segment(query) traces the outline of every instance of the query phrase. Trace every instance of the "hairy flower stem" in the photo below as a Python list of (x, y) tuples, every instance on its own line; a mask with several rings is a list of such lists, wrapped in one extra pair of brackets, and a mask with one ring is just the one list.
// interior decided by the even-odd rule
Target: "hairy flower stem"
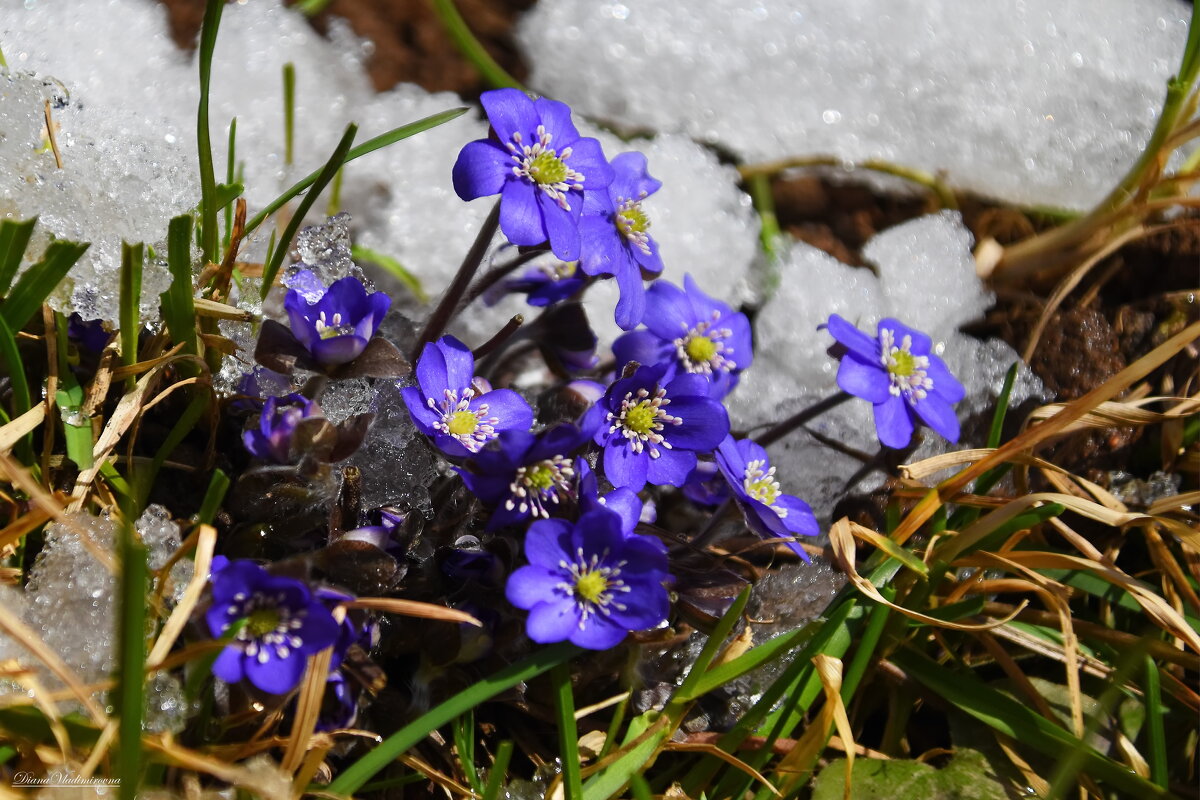
[(788, 418), (776, 424), (760, 435), (752, 438), (755, 442), (764, 447), (774, 443), (806, 423), (850, 399), (851, 395), (842, 390), (835, 394), (823, 399)]
[(727, 517), (730, 510), (733, 506), (733, 499), (725, 499), (713, 512), (705, 527), (688, 543), (688, 547), (695, 550), (702, 550), (714, 540), (719, 529), (720, 522)]
[(460, 302), (485, 255), (499, 226), (500, 205), (498, 201), (493, 207), (450, 285), (444, 293), (437, 306), (428, 319), (424, 328), (417, 340), (409, 359), (412, 363), (416, 363), (425, 344), (433, 341), (439, 337), (457, 310)]
[(525, 322), (522, 314), (515, 314), (506, 325), (486, 342), (472, 352), (472, 356), (478, 361), (506, 342), (521, 326)]
[(470, 290), (467, 295), (464, 305), (469, 305), (485, 293), (490, 288), (519, 268), (533, 260), (547, 251), (543, 247), (520, 254), (507, 263), (495, 267), (483, 275)]

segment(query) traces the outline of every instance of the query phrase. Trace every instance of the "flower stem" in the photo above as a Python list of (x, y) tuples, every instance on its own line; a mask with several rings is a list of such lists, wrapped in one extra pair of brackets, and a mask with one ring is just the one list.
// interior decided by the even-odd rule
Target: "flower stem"
[(795, 430), (809, 421), (832, 409), (851, 398), (849, 394), (842, 390), (835, 394), (825, 398), (773, 426), (761, 435), (756, 437), (752, 437), (755, 442), (764, 447), (772, 444)]
[(473, 277), (481, 264), (489, 246), (499, 226), (499, 216), (500, 206), (498, 200), (489, 214), (455, 276), (427, 321), (409, 359), (415, 364), (425, 344), (433, 341), (439, 337), (454, 314)]
[(538, 249), (519, 254), (509, 262), (493, 268), (483, 275), (470, 290), (467, 295), (465, 304), (469, 305), (477, 299), (498, 282), (519, 268), (546, 252), (546, 249)]
[(525, 322), (522, 314), (515, 314), (506, 325), (486, 342), (474, 350), (472, 354), (477, 362), (508, 340), (521, 326)]
[(733, 504), (733, 499), (726, 499), (713, 512), (705, 528), (688, 543), (689, 547), (695, 550), (702, 550), (716, 538), (720, 523), (727, 515)]

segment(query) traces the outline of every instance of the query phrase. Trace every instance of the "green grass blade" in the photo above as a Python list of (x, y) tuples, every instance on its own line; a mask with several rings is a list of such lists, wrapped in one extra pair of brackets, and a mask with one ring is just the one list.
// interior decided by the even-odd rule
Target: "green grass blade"
[[(844, 703), (848, 707), (857, 690), (859, 684), (875, 654), (876, 649), (888, 621), (890, 610), (885, 604), (873, 603), (869, 610), (866, 624), (862, 632), (857, 638), (857, 645), (853, 658), (844, 671), (841, 695)], [(894, 588), (889, 586), (880, 590), (884, 597), (890, 601), (894, 600), (895, 594)]]
[(575, 706), (568, 662), (562, 662), (551, 670), (550, 675), (554, 688), (556, 717), (560, 746), (560, 761), (562, 765), (564, 790), (566, 800), (582, 800), (583, 795), (577, 727), (575, 716)]
[[(10, 380), (13, 402), (13, 418), (30, 410), (31, 400), (28, 383), (13, 331), (5, 322), (2, 314), (0, 314), (0, 359)], [(16, 447), (16, 454), (22, 463), (31, 465), (33, 458), (32, 433), (24, 435)]]
[(582, 800), (607, 800), (617, 795), (632, 777), (641, 773), (645, 765), (659, 750), (670, 734), (669, 726), (661, 725), (642, 741), (623, 754), (615, 761), (596, 772), (582, 787)]
[(1167, 749), (1162, 706), (1161, 683), (1157, 665), (1151, 656), (1144, 656), (1144, 683), (1147, 739), (1151, 780), (1159, 787), (1166, 789), (1169, 782)]
[[(145, 249), (141, 242), (134, 246), (122, 241), (122, 258), (120, 278), (119, 319), (121, 350), (121, 362), (125, 367), (137, 363), (140, 322), (140, 305)], [(136, 383), (136, 377), (132, 375), (126, 378), (126, 388), (131, 391)]]
[(216, 259), (218, 239), (217, 222), (216, 184), (212, 153), (209, 120), (209, 101), (212, 61), (222, 13), (225, 4), (224, 0), (207, 0), (198, 49), (199, 79), (199, 102), (197, 112), (197, 140), (201, 189), (200, 220), (202, 257), (206, 263)]
[(94, 439), (90, 420), (82, 417), (82, 409), (85, 394), (68, 362), (68, 319), (63, 313), (54, 313), (57, 348), (58, 386), (55, 399), (64, 433), (64, 440), (67, 456), (81, 469), (90, 468), (93, 463)]
[[(237, 116), (231, 119), (229, 128), (227, 146), (226, 185), (232, 185), (237, 182), (236, 167), (236, 144)], [(227, 247), (232, 236), (233, 208), (231, 204), (225, 207), (224, 224), (224, 233), (222, 241), (223, 247)]]
[(191, 232), (192, 218), (186, 214), (171, 219), (168, 229), (168, 265), (172, 278), (168, 290), (161, 295), (164, 317), (173, 342), (184, 344), (184, 352), (193, 355), (200, 355), (199, 342), (196, 326), (193, 291), (193, 276), (191, 258)]
[(482, 795), (483, 791), (475, 758), (475, 727), (473, 709), (463, 714), (454, 723), (454, 742), (462, 770), (475, 794)]
[(630, 785), (631, 793), (634, 800), (653, 800), (653, 795), (649, 785), (645, 779), (640, 775), (636, 774), (631, 776)]
[(568, 643), (560, 643), (539, 650), (528, 657), (469, 687), (402, 728), (352, 764), (329, 784), (327, 791), (332, 794), (347, 796), (355, 793), (368, 781), (402, 754), (421, 741), (434, 729), (446, 724), (467, 710), (475, 707), (517, 684), (531, 679), (566, 661), (579, 651)]
[(37, 221), (36, 217), (23, 221), (5, 220), (0, 223), (0, 297), (7, 292), (18, 269)]
[(197, 522), (201, 524), (212, 524), (218, 510), (231, 483), (229, 477), (219, 468), (214, 470), (197, 516)]
[(123, 800), (135, 800), (141, 773), (141, 751), (142, 719), (145, 705), (144, 692), (146, 598), (148, 591), (146, 550), (137, 537), (131, 520), (125, 519), (121, 527), (121, 613), (119, 634), (120, 642), (120, 671), (118, 676), (120, 721), (118, 739), (117, 774), (120, 778), (119, 797)]
[(1057, 759), (1078, 758), (1083, 772), (1129, 797), (1148, 798), (1164, 798), (1172, 796), (1161, 787), (1142, 778), (1126, 767), (1104, 756), (1057, 725), (1042, 717), (1022, 703), (989, 687), (970, 674), (945, 668), (923, 654), (910, 650), (899, 650), (891, 656), (892, 661), (914, 679), (955, 707), (1003, 734), (1011, 737), (1031, 751)]
[(697, 687), (741, 616), (750, 596), (750, 586), (745, 586), (727, 611), (717, 623), (693, 665), (672, 699), (672, 705), (677, 706), (688, 702), (704, 693), (695, 691)]
[(282, 71), (283, 89), (284, 117), (285, 160), (285, 165), (290, 166), (294, 163), (295, 96), (296, 76), (294, 63), (288, 62), (283, 65)]
[(482, 800), (499, 800), (500, 793), (504, 785), (504, 778), (506, 777), (514, 746), (512, 740), (502, 740), (497, 747), (494, 765), (491, 770), (482, 795)]
[(510, 88), (523, 89), (522, 85), (496, 62), (470, 30), (465, 21), (451, 0), (433, 0), (434, 10), (457, 48), (480, 73), (491, 88)]
[(41, 260), (22, 273), (9, 293), (0, 312), (8, 326), (14, 332), (21, 330), (38, 311), (47, 297), (55, 290), (71, 268), (87, 250), (90, 245), (64, 241), (55, 241), (48, 246)]
[(424, 304), (428, 302), (429, 298), (418, 278), (410, 272), (396, 258), (353, 244), (351, 250), (352, 257), (355, 261), (373, 263), (379, 266), (401, 282), (414, 296), (420, 303)]
[(271, 255), (270, 261), (264, 268), (261, 296), (265, 299), (270, 290), (291, 242), (307, 213), (319, 195), (345, 162), (352, 143), (357, 131), (357, 125), (349, 124), (343, 136), (330, 159), (319, 173), (311, 188), (300, 203)]
[(684, 695), (682, 686), (676, 694), (687, 700), (697, 699), (707, 693), (740, 677), (766, 663), (785, 654), (795, 647), (812, 637), (815, 631), (812, 626), (805, 626), (771, 639), (739, 656), (708, 671), (691, 688), (688, 694)]
[[(450, 121), (466, 113), (470, 109), (463, 107), (448, 110), (399, 127), (371, 139), (353, 148), (346, 154), (345, 163), (349, 162), (402, 140)], [(321, 174), (321, 170), (317, 170), (300, 180), (246, 222), (245, 231), (247, 235), (288, 202), (312, 186)]]

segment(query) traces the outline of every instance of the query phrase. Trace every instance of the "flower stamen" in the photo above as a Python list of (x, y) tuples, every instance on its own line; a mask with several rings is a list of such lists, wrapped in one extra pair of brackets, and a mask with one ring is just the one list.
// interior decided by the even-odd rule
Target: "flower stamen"
[(732, 329), (713, 327), (720, 318), (720, 311), (714, 311), (710, 321), (702, 321), (689, 329), (685, 327), (685, 334), (673, 341), (679, 361), (687, 372), (708, 375), (718, 372), (730, 372), (737, 369), (737, 365), (730, 357), (735, 350), (723, 341), (733, 335)]
[(627, 392), (617, 413), (609, 412), (606, 420), (611, 423), (609, 433), (620, 432), (629, 442), (633, 452), (640, 454), (645, 448), (652, 459), (660, 456), (659, 446), (672, 450), (672, 446), (660, 433), (667, 424), (682, 425), (682, 418), (669, 414), (663, 407), (669, 404), (665, 389), (658, 387), (653, 397), (644, 387), (635, 392)]
[(588, 559), (581, 547), (576, 552), (576, 562), (560, 561), (558, 567), (569, 574), (569, 579), (558, 583), (557, 588), (573, 597), (580, 615), (579, 628), (583, 629), (589, 617), (596, 613), (609, 617), (613, 609), (624, 612), (628, 606), (615, 600), (616, 593), (628, 593), (632, 589), (620, 578), (621, 570), (628, 562), (623, 560), (611, 566), (599, 566), (610, 555), (607, 548), (600, 554), (594, 554)]
[(567, 198), (567, 191), (583, 191), (584, 175), (566, 164), (572, 152), (570, 147), (564, 148), (560, 153), (550, 146), (553, 135), (546, 131), (545, 125), (539, 125), (536, 131), (539, 140), (531, 145), (524, 144), (522, 134), (516, 131), (506, 146), (515, 164), (512, 170), (514, 175), (529, 182), (544, 192), (564, 210), (571, 210)]
[(641, 202), (649, 195), (643, 190), (636, 199), (625, 198), (621, 197), (617, 199), (617, 208), (614, 215), (614, 222), (621, 235), (645, 255), (651, 254), (647, 230), (651, 224), (649, 218), (641, 206)]
[(749, 497), (762, 503), (770, 508), (782, 519), (787, 517), (787, 509), (774, 506), (782, 492), (780, 485), (774, 477), (777, 469), (773, 466), (764, 471), (766, 462), (762, 459), (749, 461), (746, 465), (743, 481), (744, 490)]
[(889, 391), (893, 396), (903, 396), (911, 402), (922, 400), (933, 387), (933, 382), (926, 372), (930, 362), (928, 357), (916, 355), (911, 352), (912, 336), (906, 334), (897, 347), (894, 331), (884, 328), (879, 331), (881, 350), (881, 361), (887, 372), (890, 380)]
[(427, 399), (428, 407), (441, 413), (441, 418), (432, 425), (435, 429), (455, 439), (471, 453), (478, 452), (489, 441), (498, 435), (494, 426), (500, 422), (498, 417), (491, 416), (488, 403), (482, 403), (472, 408), (471, 403), (477, 391), (472, 387), (468, 387), (460, 392), (446, 388), (444, 398), (440, 404), (432, 398)]
[(575, 475), (573, 463), (562, 455), (557, 456), (518, 468), (510, 487), (511, 496), (505, 503), (506, 510), (516, 510), (522, 514), (528, 513), (535, 517), (548, 518), (550, 514), (547, 504), (558, 505), (562, 499), (575, 497), (574, 483)]

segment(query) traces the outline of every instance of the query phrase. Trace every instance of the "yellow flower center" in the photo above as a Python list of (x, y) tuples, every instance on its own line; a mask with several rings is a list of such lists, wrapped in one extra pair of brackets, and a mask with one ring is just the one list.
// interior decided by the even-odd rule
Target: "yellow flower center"
[(717, 353), (717, 346), (715, 342), (707, 336), (693, 336), (687, 342), (685, 346), (685, 350), (689, 359), (694, 363), (705, 363), (711, 361)]
[(450, 435), (457, 436), (470, 434), (475, 431), (479, 424), (479, 417), (475, 412), (464, 410), (451, 414), (447, 423), (447, 430)]
[(640, 204), (635, 203), (621, 208), (618, 214), (619, 225), (626, 234), (631, 233), (644, 233), (650, 225), (650, 221), (645, 212), (641, 209)]
[(556, 184), (562, 182), (567, 178), (568, 170), (565, 164), (553, 150), (546, 150), (534, 157), (528, 167), (528, 174), (537, 184)]
[(543, 491), (551, 488), (555, 482), (555, 472), (550, 461), (544, 461), (527, 470), (526, 475), (526, 480), (529, 486), (536, 490)]
[(277, 629), (281, 621), (281, 616), (276, 608), (260, 608), (251, 612), (247, 619), (246, 630), (252, 638), (260, 638)]
[(605, 575), (599, 570), (586, 572), (576, 580), (574, 588), (575, 594), (583, 601), (593, 603), (598, 601), (608, 588), (608, 581)]
[(911, 376), (914, 372), (916, 365), (914, 355), (905, 350), (899, 350), (891, 354), (893, 362), (887, 366), (888, 372), (896, 376), (905, 377)]
[(770, 477), (765, 477), (758, 480), (748, 482), (745, 486), (747, 492), (750, 496), (766, 505), (771, 506), (774, 504), (780, 493), (780, 489), (779, 484)]
[(623, 424), (626, 429), (638, 435), (643, 435), (650, 432), (657, 416), (656, 411), (649, 400), (643, 400), (627, 411)]

